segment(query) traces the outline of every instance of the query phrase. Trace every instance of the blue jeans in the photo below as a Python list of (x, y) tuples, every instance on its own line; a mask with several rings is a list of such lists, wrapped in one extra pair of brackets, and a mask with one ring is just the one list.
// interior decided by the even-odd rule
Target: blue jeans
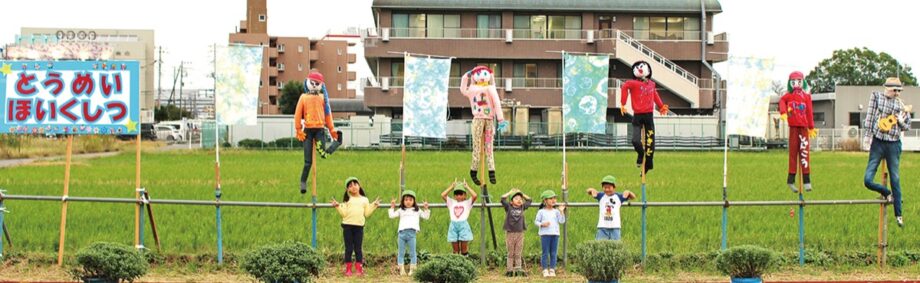
[(406, 229), (398, 232), (398, 248), (397, 261), (398, 265), (403, 265), (404, 261), (405, 255), (408, 254), (410, 258), (410, 264), (417, 264), (416, 242), (417, 236), (417, 231), (413, 229)]
[(541, 265), (543, 269), (555, 269), (557, 264), (557, 252), (558, 248), (559, 236), (557, 235), (542, 235), (541, 238), (542, 252), (541, 261)]
[(595, 239), (598, 240), (620, 240), (621, 238), (621, 229), (619, 228), (597, 228), (597, 231)]
[[(894, 208), (895, 216), (902, 216), (901, 203), (901, 195), (899, 175), (899, 162), (902, 149), (901, 141), (884, 141), (874, 137), (870, 149), (869, 161), (865, 172), (864, 181), (866, 188), (879, 193), (883, 196), (893, 195)], [(880, 184), (872, 182), (882, 159), (885, 159), (888, 169), (891, 189), (890, 191), (885, 187)]]

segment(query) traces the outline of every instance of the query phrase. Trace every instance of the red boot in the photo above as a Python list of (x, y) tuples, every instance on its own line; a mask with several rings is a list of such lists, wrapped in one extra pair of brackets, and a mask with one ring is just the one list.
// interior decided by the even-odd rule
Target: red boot
[(363, 266), (361, 262), (355, 262), (356, 272), (358, 276), (362, 276), (364, 275)]
[[(352, 276), (352, 269), (353, 263), (349, 262), (347, 263), (346, 264), (346, 268), (343, 275), (347, 277)], [(360, 266), (359, 269), (360, 271)]]

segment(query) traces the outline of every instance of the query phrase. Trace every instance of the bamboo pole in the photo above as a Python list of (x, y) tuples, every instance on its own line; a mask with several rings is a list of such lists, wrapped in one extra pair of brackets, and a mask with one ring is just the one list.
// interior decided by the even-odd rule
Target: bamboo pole
[(311, 245), (314, 249), (317, 248), (317, 218), (318, 218), (316, 206), (317, 200), (317, 189), (316, 191), (317, 174), (316, 145), (315, 138), (312, 142), (314, 143), (312, 148), (311, 155), (312, 163), (311, 161), (312, 181), (312, 195), (311, 197), (313, 205), (313, 209), (311, 211)]
[[(141, 186), (141, 135), (139, 132), (136, 138), (136, 153), (135, 155), (136, 159), (135, 168), (136, 166), (135, 175), (135, 198), (141, 201), (141, 195), (139, 190)], [(140, 224), (142, 216), (141, 208), (142, 202), (138, 202), (135, 206), (135, 229), (134, 246), (139, 248), (139, 245), (143, 245), (141, 238), (141, 229), (145, 228)], [(128, 129), (129, 131), (132, 129)]]
[(68, 204), (67, 199), (69, 192), (69, 185), (72, 154), (73, 140), (73, 135), (68, 135), (67, 139), (65, 163), (65, 171), (63, 192), (62, 203), (62, 208), (60, 228), (60, 234), (58, 252), (58, 266), (62, 266), (64, 253), (67, 212)]
[[(886, 201), (880, 204), (879, 223), (879, 229), (878, 234), (879, 240), (877, 258), (880, 268), (884, 268), (887, 264), (887, 200), (883, 200)], [(887, 187), (888, 185), (888, 181), (887, 162), (883, 162), (881, 165), (881, 182), (882, 186)]]

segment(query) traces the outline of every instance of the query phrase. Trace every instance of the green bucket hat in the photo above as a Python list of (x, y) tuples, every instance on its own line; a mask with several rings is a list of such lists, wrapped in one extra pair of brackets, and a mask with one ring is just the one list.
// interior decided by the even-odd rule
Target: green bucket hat
[(452, 192), (456, 194), (458, 192), (467, 193), (465, 186), (461, 183), (456, 183), (454, 186), (454, 187)]
[(352, 181), (357, 182), (358, 182), (360, 186), (360, 182), (357, 177), (350, 177), (346, 179), (345, 184), (346, 189), (348, 186)]
[(404, 190), (402, 194), (402, 197), (409, 196), (413, 196), (411, 197), (416, 198), (416, 193), (414, 191), (410, 190)]
[(604, 176), (601, 182), (602, 186), (604, 184), (610, 184), (616, 186), (616, 179), (615, 177), (611, 175)]
[(545, 200), (546, 199), (554, 198), (557, 196), (555, 192), (551, 190), (546, 190), (541, 194), (541, 198)]

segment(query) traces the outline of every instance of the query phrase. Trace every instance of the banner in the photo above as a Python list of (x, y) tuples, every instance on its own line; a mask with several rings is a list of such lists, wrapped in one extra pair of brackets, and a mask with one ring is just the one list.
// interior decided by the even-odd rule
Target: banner
[(139, 112), (139, 63), (134, 61), (0, 61), (0, 122), (0, 132), (18, 134), (138, 134)]
[(404, 83), (404, 95), (403, 132), (404, 136), (428, 137), (433, 138), (446, 138), (446, 133), (448, 98), (448, 85), (451, 59), (439, 59), (405, 56)]
[(259, 82), (261, 78), (263, 47), (232, 45), (230, 46), (218, 46), (216, 53), (216, 106), (217, 118), (221, 124), (230, 125), (248, 125), (253, 126), (257, 125), (257, 111), (259, 104)]
[(606, 133), (606, 115), (608, 95), (609, 56), (580, 56), (563, 54), (563, 116), (565, 120), (564, 127), (564, 133), (591, 133), (602, 134)]
[(770, 96), (774, 94), (772, 88), (772, 74), (775, 63), (773, 59), (730, 57), (728, 71), (728, 89), (726, 120), (726, 134), (731, 135), (739, 135), (755, 137), (765, 137), (769, 121), (768, 115)]
[(75, 41), (63, 41), (65, 42), (43, 43), (39, 43), (31, 44), (23, 43), (16, 45), (8, 45), (6, 49), (6, 58), (14, 60), (60, 60), (64, 59), (71, 60), (100, 60), (105, 61), (111, 59), (115, 53), (114, 48), (107, 43), (101, 42)]

